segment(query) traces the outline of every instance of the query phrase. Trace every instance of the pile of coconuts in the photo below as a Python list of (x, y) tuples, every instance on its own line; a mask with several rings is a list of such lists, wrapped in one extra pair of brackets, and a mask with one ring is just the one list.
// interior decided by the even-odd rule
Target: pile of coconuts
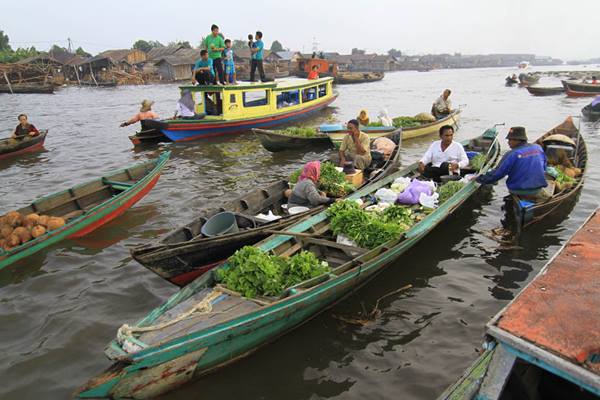
[(34, 213), (24, 215), (16, 211), (12, 211), (0, 217), (0, 249), (8, 251), (20, 245), (45, 234), (45, 233), (59, 228), (65, 225), (65, 220), (60, 217), (56, 217), (45, 215), (41, 215)]

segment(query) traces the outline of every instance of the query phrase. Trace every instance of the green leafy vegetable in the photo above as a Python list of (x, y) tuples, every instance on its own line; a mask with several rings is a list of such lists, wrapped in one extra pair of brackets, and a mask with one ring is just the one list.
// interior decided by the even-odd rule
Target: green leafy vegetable
[(393, 118), (393, 125), (398, 128), (399, 127), (407, 128), (420, 126), (422, 123), (418, 120), (413, 117), (407, 116), (401, 116), (399, 117)]
[(334, 204), (328, 208), (327, 212), (330, 218), (330, 226), (334, 234), (338, 235), (341, 234), (353, 240), (358, 246), (371, 249), (399, 236), (406, 228), (396, 223), (390, 222), (385, 222), (377, 216), (369, 213), (361, 209), (355, 201), (342, 201)]
[(400, 225), (404, 230), (408, 230), (414, 223), (414, 219), (416, 216), (409, 207), (407, 207), (396, 205), (392, 205), (384, 210), (382, 214), (382, 220), (387, 223), (394, 223)]
[(315, 128), (294, 127), (290, 127), (279, 131), (279, 133), (290, 136), (307, 137), (315, 137), (317, 134)]
[(251, 246), (245, 246), (229, 258), (229, 267), (225, 269), (219, 269), (217, 273), (218, 279), (224, 283), (230, 289), (239, 292), (245, 297), (253, 298), (259, 295), (270, 296), (278, 296), (287, 288), (303, 281), (320, 275), (329, 271), (330, 269), (326, 262), (320, 262), (313, 253), (303, 251), (288, 258), (284, 258), (267, 254), (257, 247)]
[(482, 154), (476, 154), (470, 161), (470, 166), (474, 169), (478, 171), (485, 165), (486, 161), (486, 156)]
[(293, 184), (297, 183), (298, 180), (302, 172), (302, 169), (296, 169), (289, 177), (288, 182)]
[[(355, 187), (350, 183), (346, 181), (345, 174), (337, 170), (334, 164), (328, 161), (321, 163), (321, 168), (318, 188), (320, 190), (326, 193), (331, 197), (344, 197), (355, 190)], [(296, 184), (302, 172), (302, 169), (298, 169), (291, 174), (288, 180), (291, 184)]]
[(458, 181), (450, 181), (440, 186), (438, 190), (439, 198), (438, 200), (440, 205), (446, 201), (451, 198), (451, 197), (465, 186), (465, 183)]

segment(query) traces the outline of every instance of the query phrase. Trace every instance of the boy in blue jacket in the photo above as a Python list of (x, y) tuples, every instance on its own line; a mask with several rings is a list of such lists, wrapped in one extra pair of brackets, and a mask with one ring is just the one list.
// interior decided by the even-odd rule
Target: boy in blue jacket
[(498, 167), (483, 175), (478, 176), (476, 179), (480, 184), (491, 184), (496, 182), (506, 176), (508, 176), (506, 183), (510, 193), (531, 198), (544, 198), (543, 190), (547, 185), (545, 174), (547, 162), (544, 151), (540, 145), (527, 143), (526, 131), (524, 127), (512, 127), (509, 132), (506, 138), (511, 150), (504, 155)]

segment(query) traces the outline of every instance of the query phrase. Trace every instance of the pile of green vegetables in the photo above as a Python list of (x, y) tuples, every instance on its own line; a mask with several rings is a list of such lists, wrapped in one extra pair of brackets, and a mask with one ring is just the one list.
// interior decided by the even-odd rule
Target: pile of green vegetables
[(576, 179), (573, 178), (565, 174), (566, 173), (559, 168), (556, 168), (557, 174), (555, 178), (555, 182), (558, 184), (561, 189), (563, 188), (567, 188), (571, 186), (576, 183)]
[(297, 127), (291, 127), (279, 131), (279, 133), (290, 136), (307, 137), (307, 138), (314, 137), (317, 135), (315, 128)]
[(437, 191), (439, 195), (438, 201), (440, 205), (442, 204), (463, 188), (465, 185), (465, 183), (458, 181), (450, 181), (440, 186)]
[[(337, 170), (333, 163), (326, 161), (321, 164), (320, 176), (318, 185), (319, 189), (332, 197), (343, 197), (355, 190), (355, 187), (350, 183), (346, 181), (345, 174), (342, 172)], [(302, 172), (302, 169), (298, 169), (291, 174), (288, 180), (291, 184), (296, 184)]]
[(422, 122), (413, 117), (407, 116), (402, 116), (394, 118), (393, 119), (393, 124), (396, 128), (400, 127), (405, 128), (417, 127), (423, 124), (422, 123)]
[(245, 246), (233, 254), (228, 261), (228, 268), (217, 270), (217, 279), (230, 289), (238, 292), (249, 299), (258, 296), (279, 296), (285, 289), (308, 279), (319, 276), (330, 271), (330, 268), (326, 262), (320, 262), (312, 252), (303, 251), (287, 258), (270, 255), (253, 246)]
[(470, 166), (474, 169), (478, 171), (485, 165), (486, 161), (486, 156), (482, 154), (476, 154), (470, 161)]
[(327, 209), (327, 213), (330, 218), (330, 226), (333, 233), (337, 235), (342, 235), (354, 241), (359, 247), (372, 249), (388, 241), (399, 237), (401, 233), (407, 230), (414, 222), (411, 218), (407, 218), (410, 214), (406, 215), (404, 211), (397, 210), (401, 206), (393, 206), (385, 210), (382, 215), (367, 212), (361, 209), (355, 201), (348, 201), (338, 202), (334, 204)]

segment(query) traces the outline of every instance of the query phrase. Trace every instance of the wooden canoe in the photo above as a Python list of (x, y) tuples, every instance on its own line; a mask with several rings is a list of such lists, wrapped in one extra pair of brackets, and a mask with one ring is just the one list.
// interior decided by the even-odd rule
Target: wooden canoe
[(505, 83), (507, 86), (511, 86), (515, 84), (519, 83), (518, 79), (514, 79), (511, 77), (506, 77), (505, 79)]
[[(111, 342), (104, 351), (115, 363), (104, 372), (76, 391), (79, 398), (146, 398), (160, 395), (193, 379), (246, 356), (325, 310), (366, 283), (418, 242), (460, 207), (480, 186), (474, 181), (470, 181), (450, 198), (399, 237), (370, 250), (323, 240), (300, 238), (292, 233), (326, 234), (330, 232), (327, 213), (323, 212), (307, 218), (286, 230), (293, 235), (275, 234), (256, 245), (265, 252), (288, 256), (303, 250), (312, 251), (319, 259), (328, 261), (332, 271), (288, 288), (276, 297), (249, 299), (217, 284), (217, 271), (213, 270), (199, 277), (135, 324), (134, 328), (125, 326), (119, 329), (118, 339)], [(387, 187), (397, 178), (415, 176), (418, 164), (414, 164), (354, 193), (349, 199), (366, 198), (380, 188)], [(480, 137), (472, 142), (489, 157), (482, 172), (496, 164), (501, 151), (497, 140)], [(198, 306), (201, 301), (210, 307), (202, 312), (191, 314), (188, 318), (176, 317), (190, 311), (191, 307)], [(228, 263), (216, 267), (222, 269), (228, 268)], [(146, 332), (138, 331), (145, 326)]]
[(587, 104), (581, 111), (583, 116), (589, 121), (596, 121), (600, 120), (600, 110), (596, 111), (592, 110), (591, 104)]
[(116, 87), (117, 85), (117, 81), (96, 81), (98, 82), (92, 81), (80, 81), (79, 84), (81, 86), (102, 87)]
[(0, 87), (0, 93), (29, 94), (54, 94), (54, 86), (50, 84), (11, 84), (10, 86), (3, 83)]
[(308, 151), (317, 148), (333, 147), (333, 143), (327, 134), (316, 133), (314, 137), (306, 137), (287, 135), (274, 130), (267, 130), (254, 128), (252, 131), (258, 138), (265, 149), (271, 152), (276, 152), (288, 150), (304, 150)]
[[(179, 286), (183, 286), (229, 257), (241, 247), (254, 244), (268, 236), (270, 231), (283, 229), (310, 215), (318, 213), (323, 207), (318, 207), (301, 214), (287, 216), (281, 206), (288, 203), (283, 193), (289, 186), (287, 181), (278, 181), (263, 189), (256, 189), (216, 209), (205, 211), (191, 223), (172, 232), (158, 240), (131, 250), (132, 257), (145, 267), (170, 282)], [(202, 227), (209, 218), (222, 211), (235, 212), (240, 231), (220, 236), (208, 238), (201, 234)], [(388, 161), (374, 161), (370, 169), (365, 171), (367, 178), (362, 186), (375, 182), (396, 171), (400, 163), (400, 153), (398, 145)], [(270, 209), (275, 215), (284, 216), (278, 220), (264, 223), (253, 217), (260, 213), (267, 213)]]
[[(433, 122), (424, 124), (416, 127), (402, 128), (402, 141), (426, 136), (438, 133), (440, 128), (444, 125), (451, 125), (456, 130), (460, 129), (458, 123), (461, 111), (458, 110), (446, 117)], [(386, 136), (390, 131), (376, 130), (380, 127), (373, 127), (374, 129), (369, 129), (370, 127), (361, 128), (361, 130), (369, 135), (372, 140), (379, 137)], [(329, 135), (334, 143), (335, 144), (339, 145), (343, 139), (348, 134), (346, 130), (343, 131), (329, 132)]]
[(574, 97), (595, 96), (600, 95), (600, 84), (583, 83), (570, 80), (563, 80), (562, 83), (566, 93), (569, 96)]
[(565, 121), (538, 138), (536, 143), (541, 145), (544, 138), (555, 134), (562, 134), (567, 136), (573, 140), (576, 144), (574, 159), (571, 160), (574, 166), (582, 170), (582, 175), (578, 177), (576, 183), (571, 187), (554, 194), (550, 199), (541, 203), (532, 203), (523, 199), (516, 195), (511, 195), (512, 209), (514, 213), (515, 232), (517, 236), (521, 233), (523, 229), (541, 220), (570, 199), (574, 198), (583, 185), (585, 176), (588, 156), (585, 142), (579, 130), (575, 125), (572, 117), (568, 117)]
[(34, 152), (42, 149), (48, 130), (43, 130), (36, 136), (28, 136), (21, 138), (14, 138), (0, 139), (0, 160), (31, 152)]
[[(594, 359), (600, 335), (597, 327), (600, 322), (599, 314), (588, 311), (598, 309), (600, 301), (600, 287), (597, 283), (598, 256), (600, 248), (600, 239), (597, 234), (600, 227), (600, 214), (598, 208), (569, 240), (548, 262), (518, 296), (486, 324), (485, 351), (465, 373), (437, 399), (442, 400), (549, 398), (591, 400), (600, 398), (600, 369)], [(523, 387), (534, 396), (524, 396)]]
[(565, 92), (564, 88), (562, 86), (558, 87), (549, 87), (531, 86), (527, 86), (526, 88), (529, 92), (531, 94), (535, 96), (544, 96), (557, 95), (561, 94)]
[(169, 158), (171, 152), (164, 152), (157, 159), (149, 161), (107, 174), (102, 177), (38, 199), (29, 205), (18, 210), (22, 214), (35, 213), (65, 218), (65, 225), (7, 251), (0, 250), (0, 269), (37, 252), (64, 239), (82, 237), (121, 215), (149, 192), (154, 186), (158, 180), (161, 172)]
[(382, 80), (385, 76), (384, 72), (338, 72), (335, 78), (335, 84), (349, 84), (364, 83), (378, 81)]
[(520, 73), (518, 77), (521, 86), (526, 86), (535, 84), (540, 80), (540, 76), (535, 74), (530, 73), (524, 74), (526, 73)]
[(162, 129), (167, 125), (161, 120), (149, 120), (144, 120), (140, 121), (141, 130), (134, 135), (129, 136), (129, 138), (134, 145), (152, 144), (168, 142), (172, 142), (167, 136), (163, 134)]

